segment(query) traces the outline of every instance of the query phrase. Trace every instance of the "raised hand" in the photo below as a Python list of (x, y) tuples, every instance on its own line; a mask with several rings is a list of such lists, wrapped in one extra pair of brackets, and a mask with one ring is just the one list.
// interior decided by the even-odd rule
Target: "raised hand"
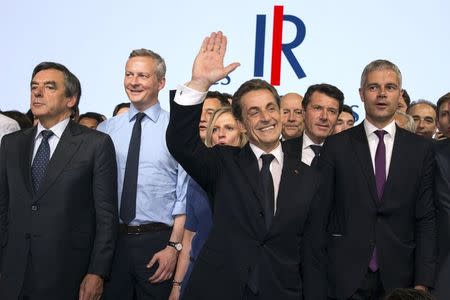
[(197, 55), (194, 61), (191, 81), (187, 83), (187, 86), (195, 90), (203, 92), (207, 91), (212, 84), (225, 77), (237, 68), (240, 64), (236, 62), (232, 63), (225, 67), (224, 66), (223, 62), (226, 51), (227, 43), (227, 39), (220, 30), (218, 33), (213, 32), (210, 36), (205, 38)]

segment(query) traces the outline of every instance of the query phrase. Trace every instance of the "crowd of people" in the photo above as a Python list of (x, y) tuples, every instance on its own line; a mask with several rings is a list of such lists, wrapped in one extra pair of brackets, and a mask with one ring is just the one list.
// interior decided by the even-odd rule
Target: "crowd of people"
[(450, 163), (450, 92), (439, 98), (436, 104), (422, 99), (413, 102), (402, 84), (402, 74), (395, 64), (387, 60), (374, 60), (362, 72), (359, 93), (365, 109), (365, 120), (355, 127), (355, 115), (338, 87), (325, 83), (311, 85), (302, 95), (294, 91), (280, 96), (275, 87), (260, 79), (252, 79), (243, 83), (233, 95), (209, 90), (214, 83), (222, 79), (239, 67), (239, 63), (223, 64), (228, 40), (220, 31), (205, 38), (194, 61), (191, 78), (170, 95), (170, 113), (161, 108), (157, 95), (165, 86), (166, 64), (160, 55), (148, 49), (136, 49), (131, 52), (125, 65), (124, 88), (130, 102), (115, 105), (112, 119), (95, 112), (78, 113), (82, 87), (77, 77), (61, 63), (41, 62), (32, 72), (30, 87), (30, 111), (2, 111), (0, 118), (0, 299), (80, 299), (170, 299), (390, 299), (450, 299)]

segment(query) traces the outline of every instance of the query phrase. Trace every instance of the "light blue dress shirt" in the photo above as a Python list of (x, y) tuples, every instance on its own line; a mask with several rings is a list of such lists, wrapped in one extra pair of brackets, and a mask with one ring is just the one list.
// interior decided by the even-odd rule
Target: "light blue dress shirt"
[[(175, 215), (185, 214), (186, 204), (186, 193), (188, 182), (188, 175), (170, 154), (167, 148), (165, 136), (169, 120), (169, 113), (161, 108), (159, 102), (144, 111), (146, 116), (142, 119), (141, 126), (142, 126), (141, 143), (139, 159), (136, 208), (136, 217), (129, 225), (138, 225), (153, 222), (162, 222), (172, 227)], [(121, 197), (128, 151), (130, 139), (138, 110), (132, 105), (127, 113), (114, 117), (103, 122), (98, 126), (97, 130), (109, 134), (113, 141), (116, 153), (118, 177), (118, 196), (119, 202), (118, 207), (120, 208)]]

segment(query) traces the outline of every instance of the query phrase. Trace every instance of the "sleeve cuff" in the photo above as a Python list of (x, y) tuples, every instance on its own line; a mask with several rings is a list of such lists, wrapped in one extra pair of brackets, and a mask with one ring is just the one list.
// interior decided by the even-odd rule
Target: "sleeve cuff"
[(174, 100), (177, 104), (184, 106), (188, 106), (195, 105), (199, 104), (203, 102), (206, 96), (207, 92), (200, 92), (192, 89), (184, 85), (178, 85), (176, 92), (176, 94)]
[(172, 213), (173, 216), (180, 215), (184, 215), (186, 211), (186, 207), (185, 202), (183, 202), (177, 201), (173, 210)]

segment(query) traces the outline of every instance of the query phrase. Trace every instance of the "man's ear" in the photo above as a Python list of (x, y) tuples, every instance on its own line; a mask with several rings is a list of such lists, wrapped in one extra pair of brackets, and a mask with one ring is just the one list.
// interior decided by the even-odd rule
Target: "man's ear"
[(158, 91), (162, 90), (165, 86), (166, 82), (166, 78), (164, 77), (162, 78), (158, 81)]
[(68, 97), (67, 100), (68, 100), (67, 105), (68, 108), (72, 108), (75, 107), (75, 106), (77, 102), (77, 97), (75, 96), (71, 96), (73, 97)]

